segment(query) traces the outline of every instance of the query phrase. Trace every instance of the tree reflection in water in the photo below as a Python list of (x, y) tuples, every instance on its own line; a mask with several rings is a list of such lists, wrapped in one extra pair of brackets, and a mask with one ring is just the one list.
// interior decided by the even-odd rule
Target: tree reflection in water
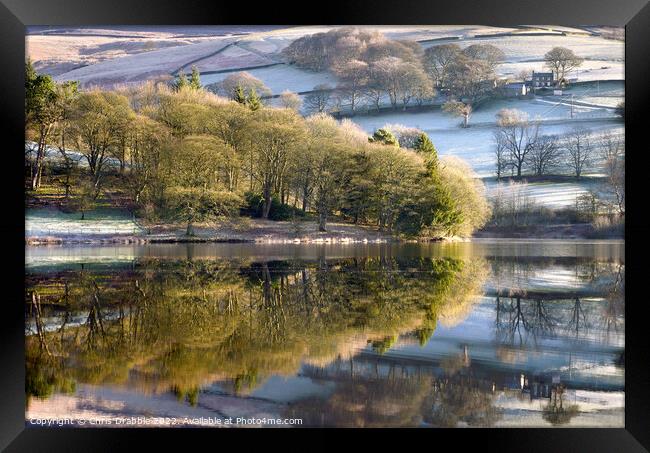
[(473, 302), (485, 278), (485, 263), (479, 259), (468, 262), (452, 258), (399, 259), (383, 257), (308, 261), (278, 261), (246, 263), (223, 260), (140, 260), (127, 269), (101, 268), (28, 275), (26, 314), (28, 326), (35, 334), (27, 335), (28, 367), (27, 395), (42, 398), (62, 389), (74, 388), (71, 383), (118, 384), (147, 393), (172, 392), (180, 399), (195, 405), (200, 386), (219, 380), (228, 382), (235, 393), (247, 392), (272, 374), (291, 375), (298, 370), (303, 360), (327, 363), (344, 349), (355, 347), (351, 339), (362, 335), (379, 350), (390, 349), (390, 343), (402, 333), (416, 331), (423, 340), (433, 333), (438, 315), (446, 309)]
[(463, 424), (470, 426), (492, 426), (501, 418), (501, 411), (493, 405), (496, 396), (494, 382), (473, 375), (465, 354), (443, 361), (440, 373), (430, 367), (415, 367), (393, 362), (380, 368), (376, 360), (373, 366), (362, 361), (339, 361), (328, 367), (313, 367), (305, 369), (305, 375), (316, 381), (336, 382), (335, 390), (327, 398), (309, 398), (290, 405), (286, 412), (286, 417), (299, 417), (303, 419), (303, 426), (358, 427), (404, 427), (421, 426), (454, 427)]
[(543, 411), (543, 418), (553, 425), (559, 425), (568, 424), (579, 412), (579, 407), (575, 404), (569, 404), (564, 402), (565, 392), (565, 386), (559, 385), (553, 388), (549, 402), (545, 407)]
[[(605, 345), (624, 333), (624, 264), (572, 258), (473, 257), (469, 258), (412, 258), (383, 255), (378, 257), (302, 260), (250, 261), (226, 259), (138, 259), (127, 266), (82, 266), (78, 269), (27, 273), (26, 298), (26, 398), (46, 399), (56, 393), (73, 393), (79, 384), (116, 385), (146, 394), (171, 393), (184, 404), (199, 405), (203, 388), (216, 382), (223, 392), (244, 396), (264, 384), (272, 376), (305, 376), (316, 382), (336, 384), (327, 395), (304, 397), (286, 406), (286, 416), (303, 418), (305, 426), (494, 426), (504, 415), (494, 402), (511, 377), (496, 376), (503, 371), (486, 370), (472, 360), (471, 346), (461, 344), (462, 352), (426, 366), (407, 364), (392, 353), (395, 343), (426, 346), (439, 325), (450, 326), (464, 318), (482, 293), (494, 303), (493, 329), (497, 359), (507, 364), (518, 364), (530, 348), (543, 351), (544, 340), (562, 338), (580, 340), (598, 334)], [(555, 386), (542, 412), (543, 419), (552, 424), (567, 423), (579, 413), (576, 405), (566, 404), (564, 386)], [(543, 280), (545, 272), (559, 268), (563, 276), (570, 269), (574, 283), (552, 287)], [(524, 388), (515, 387), (522, 399)]]
[(571, 265), (575, 273), (575, 280), (570, 286), (543, 290), (527, 287), (520, 287), (521, 282), (528, 282), (530, 278), (530, 267), (526, 266), (526, 278), (520, 279), (522, 271), (516, 268), (499, 267), (499, 275), (509, 283), (505, 288), (494, 289), (496, 315), (495, 320), (496, 337), (500, 343), (520, 346), (527, 345), (538, 346), (541, 339), (562, 336), (577, 338), (583, 338), (591, 334), (603, 335), (605, 343), (609, 343), (611, 334), (622, 334), (624, 330), (624, 281), (625, 265), (620, 263), (583, 263), (576, 259)]

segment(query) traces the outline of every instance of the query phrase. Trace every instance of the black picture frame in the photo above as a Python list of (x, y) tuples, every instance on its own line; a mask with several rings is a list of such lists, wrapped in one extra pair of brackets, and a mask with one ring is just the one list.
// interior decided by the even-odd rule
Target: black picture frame
[[(650, 100), (650, 6), (646, 0), (573, 0), (503, 0), (490, 3), (467, 0), (434, 3), (422, 0), (328, 1), (320, 5), (267, 3), (246, 5), (239, 2), (151, 0), (0, 0), (0, 59), (2, 63), (0, 124), (4, 125), (3, 196), (6, 208), (1, 222), (5, 267), (3, 274), (6, 289), (0, 337), (2, 368), (0, 375), (0, 447), (9, 451), (51, 451), (55, 450), (112, 451), (127, 448), (133, 435), (171, 445), (180, 440), (187, 449), (187, 438), (205, 440), (208, 435), (214, 449), (226, 445), (213, 442), (225, 434), (223, 430), (69, 429), (25, 428), (23, 279), (24, 237), (24, 198), (20, 151), (23, 145), (25, 25), (60, 25), (177, 24), (181, 25), (258, 24), (396, 24), (411, 25), (480, 24), (500, 26), (518, 24), (609, 25), (626, 27), (625, 59), (626, 99), (626, 183), (628, 190), (625, 248), (627, 265), (625, 429), (488, 429), (419, 431), (417, 442), (433, 442), (432, 448), (441, 448), (445, 443), (441, 436), (457, 445), (471, 440), (502, 451), (581, 451), (598, 452), (647, 451), (650, 447), (650, 395), (650, 357), (643, 297), (644, 259), (648, 252), (645, 193), (648, 152), (643, 140), (647, 105)], [(311, 433), (309, 443), (324, 444), (335, 437), (318, 430)], [(387, 431), (373, 431), (372, 438), (382, 440)], [(394, 439), (396, 430), (388, 434)]]

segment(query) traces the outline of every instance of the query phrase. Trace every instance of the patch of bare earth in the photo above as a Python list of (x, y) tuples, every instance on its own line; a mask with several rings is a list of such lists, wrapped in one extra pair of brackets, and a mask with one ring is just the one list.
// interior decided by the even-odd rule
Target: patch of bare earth
[(194, 236), (186, 236), (186, 225), (152, 224), (143, 225), (146, 233), (146, 239), (151, 242), (204, 241), (227, 242), (256, 242), (263, 243), (286, 242), (306, 243), (331, 242), (388, 242), (392, 240), (391, 236), (378, 231), (373, 227), (336, 223), (328, 224), (325, 232), (319, 231), (316, 222), (271, 221), (258, 219), (239, 219), (235, 221), (212, 224), (194, 225)]

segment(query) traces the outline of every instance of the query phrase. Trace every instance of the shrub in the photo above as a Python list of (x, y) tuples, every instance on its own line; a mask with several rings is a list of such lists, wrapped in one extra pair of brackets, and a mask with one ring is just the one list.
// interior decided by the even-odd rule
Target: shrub
[[(285, 203), (281, 203), (278, 197), (274, 196), (272, 200), (268, 219), (276, 221), (283, 221), (290, 220), (296, 217), (303, 217), (304, 215), (302, 210), (289, 205)], [(242, 214), (261, 219), (264, 200), (260, 194), (249, 192), (245, 193), (245, 206), (241, 211)]]

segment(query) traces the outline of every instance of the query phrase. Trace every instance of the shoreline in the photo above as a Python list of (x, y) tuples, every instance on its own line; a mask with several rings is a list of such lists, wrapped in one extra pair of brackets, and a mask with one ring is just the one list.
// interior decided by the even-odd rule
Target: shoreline
[(473, 240), (511, 239), (516, 240), (526, 239), (575, 240), (624, 239), (623, 231), (613, 230), (609, 231), (596, 229), (590, 224), (531, 225), (518, 227), (502, 227), (486, 226), (469, 237), (436, 237), (408, 238), (395, 236), (385, 231), (378, 231), (376, 226), (351, 224), (338, 222), (329, 222), (325, 232), (319, 231), (316, 222), (273, 221), (258, 219), (239, 218), (233, 221), (194, 225), (194, 235), (186, 236), (186, 225), (163, 223), (134, 223), (134, 228), (129, 232), (124, 231), (124, 227), (112, 231), (105, 226), (94, 230), (92, 226), (103, 223), (98, 219), (88, 221), (90, 228), (70, 228), (64, 221), (48, 227), (48, 229), (26, 228), (25, 245), (30, 246), (93, 244), (97, 245), (211, 243), (270, 244), (377, 244), (398, 243), (467, 242)]
[(513, 229), (509, 228), (498, 229), (488, 228), (475, 232), (471, 237), (404, 238), (352, 225), (337, 224), (338, 229), (325, 232), (314, 232), (296, 235), (284, 229), (285, 225), (278, 225), (277, 231), (270, 232), (262, 231), (258, 228), (237, 232), (224, 228), (210, 228), (206, 229), (196, 228), (197, 234), (189, 236), (175, 232), (144, 234), (110, 234), (36, 235), (25, 236), (25, 246), (76, 245), (120, 245), (167, 244), (281, 244), (368, 244), (411, 243), (443, 243), (466, 242), (483, 240), (625, 240), (624, 234), (600, 234), (592, 228), (579, 224), (537, 226), (530, 228)]
[(25, 240), (26, 245), (33, 246), (61, 244), (138, 244), (209, 243), (312, 244), (379, 243), (426, 242), (449, 240), (463, 240), (459, 238), (443, 238), (413, 239), (401, 238), (388, 233), (379, 231), (370, 226), (331, 222), (325, 232), (318, 231), (316, 222), (271, 221), (258, 219), (239, 219), (238, 221), (213, 224), (194, 225), (194, 235), (187, 237), (184, 225), (172, 224), (151, 224), (139, 225), (140, 232), (132, 233), (107, 232), (97, 233), (79, 231), (69, 234), (62, 227), (62, 231), (48, 231), (48, 234), (26, 234)]
[(280, 244), (326, 245), (333, 244), (400, 244), (417, 243), (421, 244), (493, 241), (513, 241), (517, 242), (528, 241), (624, 241), (626, 237), (617, 235), (597, 237), (589, 237), (572, 234), (545, 234), (523, 235), (480, 231), (469, 237), (429, 238), (412, 239), (387, 236), (380, 238), (325, 237), (313, 238), (262, 237), (252, 238), (196, 237), (169, 237), (165, 238), (142, 236), (130, 236), (108, 235), (99, 237), (85, 236), (66, 237), (62, 236), (33, 236), (25, 238), (25, 245), (31, 247), (37, 247), (57, 245), (116, 245), (181, 244), (257, 244), (261, 245)]

